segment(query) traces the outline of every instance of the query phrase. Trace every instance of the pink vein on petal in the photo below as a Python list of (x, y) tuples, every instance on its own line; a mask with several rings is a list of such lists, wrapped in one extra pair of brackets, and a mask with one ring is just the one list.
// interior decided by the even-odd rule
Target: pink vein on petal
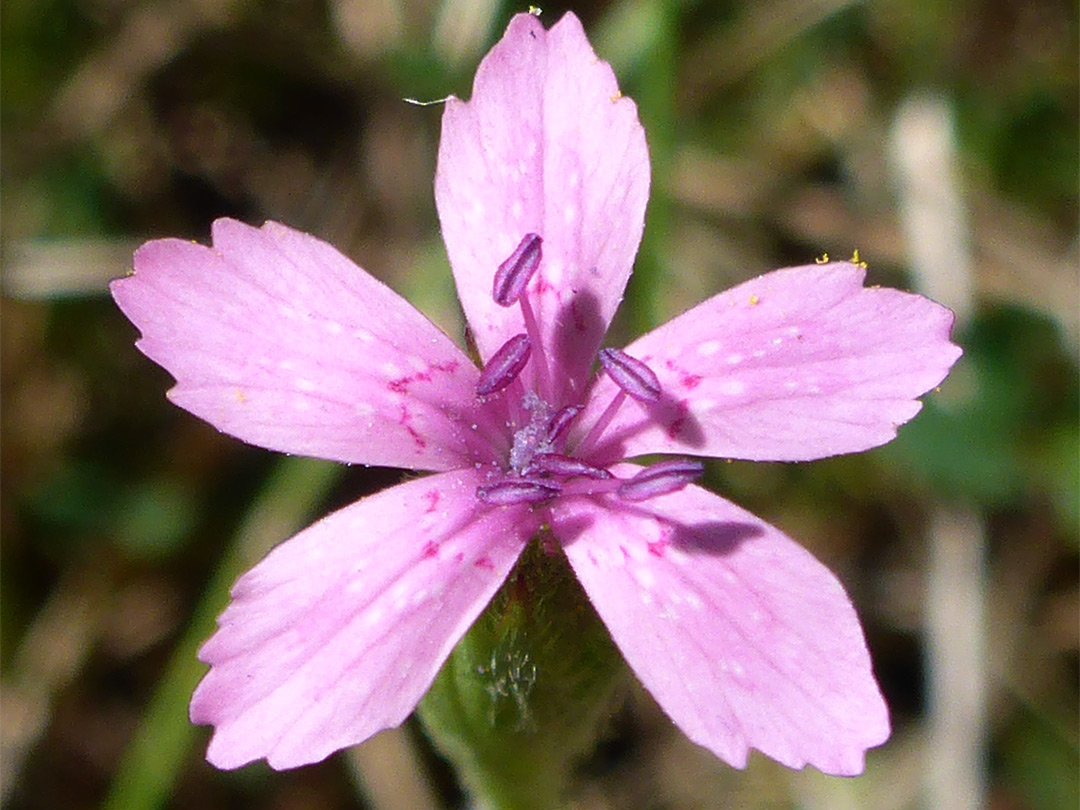
[[(458, 406), (471, 400), (478, 372), (465, 355), (409, 303), (322, 241), (272, 222), (258, 229), (228, 219), (214, 224), (212, 248), (172, 238), (150, 242), (136, 252), (134, 274), (111, 284), (116, 302), (142, 333), (138, 348), (177, 378), (170, 399), (230, 435), (270, 449), (342, 461), (436, 470), (458, 467), (468, 458)], [(407, 401), (409, 418), (401, 418)]]
[[(525, 509), (481, 510), (472, 494), (480, 479), (472, 470), (439, 474), (390, 488), (334, 513), (282, 544), (237, 582), (216, 634), (203, 647), (199, 656), (212, 667), (192, 697), (191, 721), (216, 726), (207, 757), (218, 767), (233, 768), (265, 756), (275, 769), (317, 762), (333, 752), (402, 722), (414, 708), (455, 644), (500, 586), (535, 527)], [(426, 506), (436, 503), (443, 509), (426, 513)]]

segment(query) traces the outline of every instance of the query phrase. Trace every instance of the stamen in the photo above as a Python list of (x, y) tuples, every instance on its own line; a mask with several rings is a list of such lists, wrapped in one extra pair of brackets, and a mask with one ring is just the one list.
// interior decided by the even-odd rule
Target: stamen
[(540, 263), (542, 238), (533, 232), (525, 235), (510, 256), (498, 268), (495, 274), (493, 288), (493, 297), (496, 303), (506, 308), (517, 302)]
[(476, 388), (478, 396), (486, 396), (502, 390), (510, 385), (518, 376), (528, 361), (531, 351), (531, 340), (525, 333), (512, 337), (492, 356), (481, 372)]
[(555, 482), (542, 482), (526, 479), (507, 479), (496, 483), (478, 487), (475, 494), (479, 500), (490, 505), (505, 506), (520, 504), (540, 504), (554, 499), (561, 493), (561, 487)]
[(606, 470), (589, 464), (579, 459), (555, 453), (543, 453), (535, 455), (524, 470), (525, 474), (542, 473), (568, 477), (575, 476), (583, 476), (598, 480), (602, 480), (612, 478), (612, 474)]
[(637, 502), (678, 491), (702, 476), (705, 468), (700, 462), (684, 459), (677, 459), (652, 464), (618, 487), (617, 493), (623, 500)]
[(607, 428), (623, 403), (627, 398), (627, 393), (621, 389), (615, 396), (601, 415), (593, 425), (586, 436), (574, 450), (579, 455), (585, 455), (589, 453)]
[(658, 378), (646, 364), (618, 349), (606, 348), (599, 351), (599, 359), (605, 370), (618, 387), (637, 400), (652, 403), (657, 402), (661, 396), (661, 388)]
[(527, 332), (536, 343), (538, 347), (538, 354), (535, 365), (535, 369), (538, 388), (545, 396), (550, 398), (552, 392), (549, 381), (550, 379), (546, 357), (543, 347), (542, 337), (537, 320), (530, 304), (528, 296), (522, 296), (518, 299)]
[(570, 405), (562, 408), (553, 415), (547, 426), (547, 437), (549, 442), (555, 442), (562, 434), (582, 409), (582, 406)]

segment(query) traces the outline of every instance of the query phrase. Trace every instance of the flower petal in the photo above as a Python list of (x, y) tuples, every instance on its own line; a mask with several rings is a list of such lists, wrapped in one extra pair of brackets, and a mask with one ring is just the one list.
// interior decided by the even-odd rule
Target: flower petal
[(215, 726), (207, 757), (216, 767), (233, 768), (264, 757), (277, 769), (320, 761), (336, 750), (361, 742), (381, 730), (400, 724), (418, 703), (452, 649), (500, 586), (535, 527), (526, 507), (492, 509), (480, 506), (473, 493), (481, 478), (471, 471), (440, 474), (402, 484), (339, 510), (282, 544), (234, 585), (231, 603), (218, 619), (219, 631), (201, 648), (200, 659), (213, 665), (191, 698), (191, 721)]
[(735, 767), (745, 767), (749, 748), (754, 748), (795, 769), (810, 764), (828, 774), (853, 775), (863, 771), (865, 749), (882, 743), (890, 734), (887, 708), (872, 675), (870, 660), (855, 612), (837, 579), (797, 543), (751, 514), (698, 487), (693, 487), (628, 508), (607, 508), (586, 498), (560, 500), (553, 508), (553, 526), (578, 577), (627, 662), (667, 714), (686, 735)]
[(620, 94), (610, 66), (596, 58), (577, 18), (569, 12), (547, 32), (533, 15), (520, 14), (478, 68), (471, 101), (448, 100), (444, 114), (436, 180), (436, 198), (442, 229), (462, 303), (484, 361), (513, 335), (525, 331), (519, 309), (503, 310), (491, 296), (494, 274), (528, 232), (543, 237), (543, 259), (532, 285), (532, 304), (543, 330), (543, 349), (566, 374), (555, 376), (570, 391), (579, 391), (624, 290), (642, 234), (649, 181), (648, 151), (634, 103)]
[[(917, 398), (941, 382), (962, 351), (948, 340), (954, 315), (947, 309), (920, 296), (891, 289), (862, 287), (865, 269), (847, 262), (791, 268), (763, 275), (708, 300), (631, 344), (625, 351), (646, 363), (657, 374), (663, 390), (663, 401), (647, 408), (637, 403), (620, 410), (592, 454), (598, 464), (649, 453), (674, 453), (759, 460), (808, 460), (872, 448), (894, 439), (898, 426), (911, 419), (922, 407)], [(590, 426), (617, 391), (607, 379), (599, 381), (588, 412), (577, 419), (576, 426)]]
[(329, 245), (313, 237), (270, 221), (260, 229), (222, 218), (213, 226), (213, 248), (173, 238), (149, 242), (135, 253), (134, 274), (110, 285), (118, 305), (142, 333), (138, 348), (177, 378), (170, 399), (223, 431), (251, 443), (276, 450), (340, 461), (434, 470), (450, 469), (473, 460), (465, 445), (466, 436), (455, 409), (473, 407), (478, 371), (454, 344), (410, 304)]

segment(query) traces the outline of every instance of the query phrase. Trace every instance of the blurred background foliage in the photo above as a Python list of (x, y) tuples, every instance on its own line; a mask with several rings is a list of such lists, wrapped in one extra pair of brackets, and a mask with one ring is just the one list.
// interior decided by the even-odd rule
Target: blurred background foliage
[[(732, 770), (680, 737), (646, 695), (636, 691), (576, 778), (575, 808), (976, 808), (1051, 810), (1078, 806), (1078, 342), (1077, 227), (1078, 140), (1077, 7), (1071, 0), (866, 0), (767, 0), (755, 3), (634, 0), (573, 3), (600, 55), (613, 63), (624, 92), (638, 100), (655, 167), (645, 242), (613, 345), (708, 295), (769, 268), (861, 252), (873, 282), (924, 290), (957, 309), (964, 359), (895, 443), (874, 452), (805, 465), (722, 463), (710, 467), (710, 486), (786, 529), (839, 573), (857, 603), (896, 728), (857, 781), (790, 772), (756, 755), (745, 773)], [(193, 659), (238, 572), (313, 516), (394, 482), (400, 474), (277, 457), (224, 436), (165, 402), (169, 377), (133, 349), (134, 331), (106, 296), (106, 282), (129, 271), (131, 249), (152, 236), (179, 235), (205, 241), (215, 216), (278, 220), (328, 239), (459, 337), (463, 330), (434, 213), (432, 186), (441, 108), (403, 102), (469, 95), (475, 64), (519, 5), (482, 0), (6, 0), (0, 42), (3, 79), (2, 315), (2, 643), (2, 801), (12, 808), (405, 808), (462, 805), (452, 776), (411, 725), (316, 766), (277, 775), (262, 765), (219, 774), (201, 759), (208, 731), (187, 725), (186, 701), (203, 668)], [(948, 198), (944, 245), (920, 260), (921, 232), (905, 214), (927, 183)], [(547, 4), (543, 16), (550, 26), (570, 4)]]

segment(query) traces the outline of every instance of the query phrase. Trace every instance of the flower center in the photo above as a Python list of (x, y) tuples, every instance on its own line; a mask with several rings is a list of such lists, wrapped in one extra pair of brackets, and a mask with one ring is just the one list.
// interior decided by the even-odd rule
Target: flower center
[(530, 415), (528, 424), (514, 432), (512, 445), (509, 455), (509, 468), (518, 475), (523, 475), (537, 454), (553, 453), (554, 446), (548, 428), (553, 412), (552, 407), (533, 392), (527, 392), (521, 402), (521, 407)]
[(628, 396), (646, 406), (663, 399), (659, 379), (645, 363), (617, 349), (602, 349), (599, 354), (600, 365), (619, 390), (576, 447), (573, 456), (560, 453), (567, 429), (584, 407), (574, 404), (557, 408), (535, 391), (525, 391), (519, 376), (529, 362), (534, 362), (536, 384), (540, 392), (550, 392), (550, 372), (539, 327), (526, 289), (542, 261), (542, 238), (537, 234), (526, 234), (517, 247), (496, 271), (493, 286), (493, 299), (504, 308), (519, 304), (527, 332), (513, 336), (492, 355), (481, 372), (477, 387), (478, 398), (505, 396), (512, 420), (512, 441), (505, 470), (475, 491), (479, 500), (492, 505), (545, 504), (560, 496), (576, 495), (597, 496), (612, 495), (626, 501), (636, 502), (677, 491), (701, 476), (705, 470), (699, 462), (680, 459), (653, 464), (628, 479), (619, 479), (611, 471), (592, 465), (586, 459)]

